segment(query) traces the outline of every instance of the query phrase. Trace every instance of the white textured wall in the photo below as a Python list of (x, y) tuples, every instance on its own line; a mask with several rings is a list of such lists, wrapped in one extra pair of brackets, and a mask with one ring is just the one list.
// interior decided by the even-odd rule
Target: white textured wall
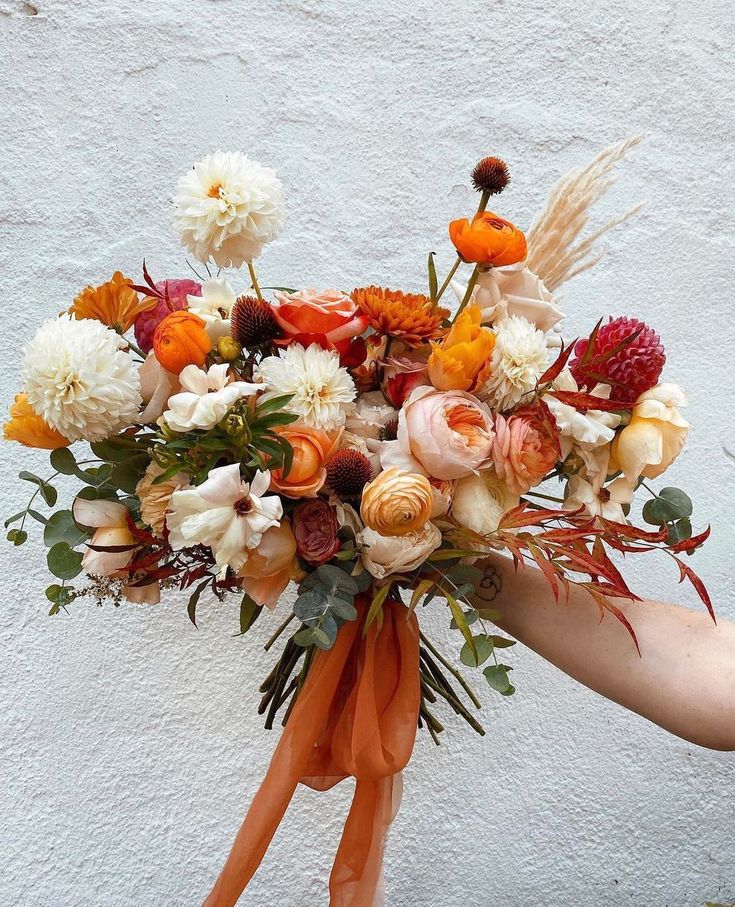
[[(105, 279), (117, 266), (137, 276), (143, 255), (156, 277), (187, 276), (184, 258), (169, 227), (171, 190), (178, 174), (209, 149), (242, 149), (279, 170), (286, 187), (291, 216), (282, 238), (261, 260), (263, 283), (349, 287), (373, 281), (420, 290), (429, 248), (451, 261), (443, 226), (463, 200), (459, 189), (476, 157), (493, 152), (509, 160), (514, 182), (499, 204), (502, 213), (527, 226), (557, 175), (638, 129), (648, 132), (607, 203), (607, 213), (647, 198), (647, 211), (615, 236), (604, 264), (567, 288), (568, 333), (587, 331), (601, 313), (638, 314), (661, 330), (670, 357), (669, 376), (689, 387), (695, 431), (671, 478), (692, 491), (698, 524), (713, 519), (715, 539), (696, 560), (723, 615), (734, 617), (732, 568), (733, 464), (723, 449), (735, 450), (733, 416), (733, 31), (726, 3), (557, 2), (341, 0), (175, 0), (143, 3), (118, 0), (0, 0), (0, 299), (3, 412), (14, 394), (21, 343), (44, 318), (66, 307), (81, 285)], [(235, 605), (205, 605), (197, 632), (176, 599), (154, 608), (74, 606), (68, 616), (46, 617), (42, 547), (36, 542), (21, 550), (2, 549), (0, 709), (0, 903), (39, 907), (198, 905), (222, 860), (276, 742), (254, 714), (255, 691), (270, 661), (261, 651), (267, 620), (245, 639), (234, 639)], [(735, 900), (735, 758), (688, 745), (581, 688), (530, 653), (515, 650), (515, 699), (486, 696), (487, 737), (480, 741), (454, 722), (440, 750), (420, 736), (387, 858), (389, 907), (686, 906)], [(302, 790), (242, 904), (296, 906), (325, 904), (324, 883), (350, 793), (347, 784), (326, 796)], [(2, 510), (15, 513), (29, 490), (14, 478), (21, 464), (43, 471), (44, 456), (2, 446)], [(667, 562), (631, 566), (641, 591), (695, 604), (691, 591), (677, 587)], [(446, 642), (446, 613), (426, 616), (437, 638)]]

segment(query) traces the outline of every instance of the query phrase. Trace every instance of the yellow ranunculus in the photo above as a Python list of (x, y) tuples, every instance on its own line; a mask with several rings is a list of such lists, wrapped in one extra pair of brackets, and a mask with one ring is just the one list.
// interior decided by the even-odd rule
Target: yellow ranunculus
[(682, 388), (672, 383), (663, 383), (643, 393), (637, 400), (632, 412), (630, 423), (616, 436), (612, 446), (610, 472), (620, 468), (630, 482), (642, 477), (652, 479), (662, 474), (676, 458), (683, 448), (690, 427), (680, 414), (679, 407), (686, 406), (687, 400)]
[(428, 360), (428, 371), (430, 380), (435, 388), (442, 391), (451, 390), (469, 391), (476, 385), (478, 376), (489, 361), (495, 345), (495, 334), (488, 328), (481, 325), (481, 311), (478, 305), (473, 304), (467, 307), (459, 315), (441, 344), (432, 344), (432, 351)]
[(69, 446), (72, 442), (46, 423), (44, 419), (35, 412), (29, 403), (25, 392), (16, 395), (10, 410), (10, 420), (4, 424), (4, 436), (6, 440), (16, 441), (28, 447), (52, 450), (57, 448)]

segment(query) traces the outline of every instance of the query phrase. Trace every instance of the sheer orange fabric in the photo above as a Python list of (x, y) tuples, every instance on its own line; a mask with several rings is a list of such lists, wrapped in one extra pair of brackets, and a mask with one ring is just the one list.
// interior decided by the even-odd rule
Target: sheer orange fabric
[(381, 628), (374, 622), (364, 637), (361, 632), (368, 602), (360, 600), (358, 619), (342, 626), (333, 649), (316, 654), (310, 672), (275, 751), (269, 768), (239, 831), (223, 869), (203, 907), (233, 907), (257, 869), (300, 781), (317, 790), (327, 790), (348, 776), (356, 777), (356, 788), (330, 878), (330, 907), (380, 907), (383, 903), (382, 858), (387, 832), (401, 802), (401, 772), (410, 758), (415, 739), (420, 698), (419, 673), (419, 633), (416, 618), (399, 602), (385, 603)]

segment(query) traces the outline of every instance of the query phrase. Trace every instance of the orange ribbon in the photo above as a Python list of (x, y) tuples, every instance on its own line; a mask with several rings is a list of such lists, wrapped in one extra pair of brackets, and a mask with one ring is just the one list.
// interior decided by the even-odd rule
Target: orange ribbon
[(380, 907), (383, 903), (382, 859), (386, 835), (401, 801), (401, 772), (410, 758), (415, 739), (420, 698), (419, 671), (419, 633), (416, 618), (399, 602), (390, 601), (384, 606), (382, 628), (374, 622), (363, 637), (362, 628), (368, 602), (358, 600), (358, 619), (343, 625), (331, 650), (317, 652), (263, 781), (242, 824), (220, 876), (202, 907), (233, 907), (257, 869), (300, 781), (316, 790), (327, 790), (348, 776), (356, 777), (356, 789), (330, 876), (330, 907)]

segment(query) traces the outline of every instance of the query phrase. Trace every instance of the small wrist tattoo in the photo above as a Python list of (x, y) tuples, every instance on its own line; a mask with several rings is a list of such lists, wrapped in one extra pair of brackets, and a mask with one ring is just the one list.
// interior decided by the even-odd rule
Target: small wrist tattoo
[(484, 568), (482, 578), (479, 583), (476, 592), (477, 597), (485, 602), (491, 602), (495, 600), (500, 593), (502, 588), (502, 579), (497, 569), (491, 564), (487, 564)]

